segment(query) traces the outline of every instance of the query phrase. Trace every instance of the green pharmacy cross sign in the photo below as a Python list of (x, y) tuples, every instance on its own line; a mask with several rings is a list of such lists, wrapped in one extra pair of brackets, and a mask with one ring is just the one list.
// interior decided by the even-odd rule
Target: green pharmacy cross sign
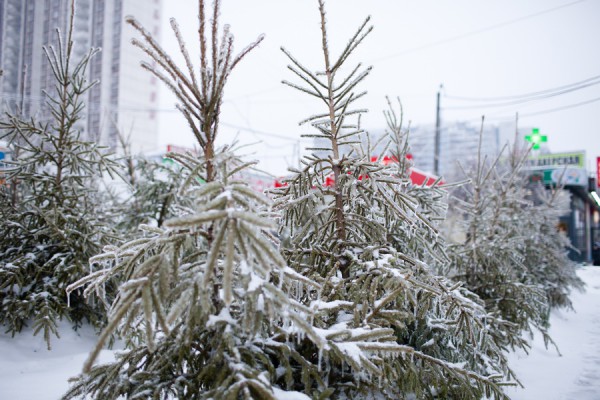
[(538, 128), (533, 128), (532, 131), (531, 135), (527, 135), (525, 136), (525, 140), (533, 144), (533, 149), (536, 150), (540, 148), (540, 143), (544, 143), (547, 142), (547, 136), (545, 135), (541, 135)]

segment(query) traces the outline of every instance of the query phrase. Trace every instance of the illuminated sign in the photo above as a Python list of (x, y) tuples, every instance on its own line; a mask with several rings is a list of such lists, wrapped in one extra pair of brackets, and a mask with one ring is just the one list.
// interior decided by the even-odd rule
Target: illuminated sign
[(532, 131), (531, 135), (527, 135), (525, 136), (525, 140), (531, 143), (534, 150), (536, 150), (540, 149), (540, 144), (543, 143), (547, 142), (547, 136), (545, 135), (541, 135), (538, 128), (533, 128)]

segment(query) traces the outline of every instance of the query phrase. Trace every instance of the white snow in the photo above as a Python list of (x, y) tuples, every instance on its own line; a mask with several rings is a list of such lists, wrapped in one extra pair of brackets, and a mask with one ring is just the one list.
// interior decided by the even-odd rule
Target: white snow
[(310, 400), (310, 397), (302, 393), (293, 391), (291, 392), (284, 391), (279, 389), (275, 388), (274, 393), (277, 399), (282, 400)]
[[(512, 368), (516, 371), (525, 388), (509, 388), (505, 390), (513, 400), (565, 400), (569, 399), (586, 400), (600, 400), (600, 267), (582, 267), (577, 273), (587, 284), (585, 293), (572, 293), (572, 299), (576, 312), (560, 311), (552, 313), (550, 333), (561, 350), (562, 358), (551, 348), (546, 350), (540, 336), (536, 335), (529, 355), (519, 352), (510, 356)], [(52, 350), (48, 351), (41, 335), (34, 337), (30, 330), (13, 338), (0, 330), (0, 399), (23, 400), (53, 400), (59, 398), (68, 388), (68, 378), (78, 374), (89, 352), (93, 347), (97, 337), (91, 328), (86, 326), (75, 333), (65, 322), (60, 324), (61, 339), (52, 339)], [(277, 397), (282, 400), (309, 398), (301, 393), (276, 390)], [(100, 363), (112, 360), (114, 352), (105, 350), (101, 353)]]
[[(69, 388), (68, 379), (80, 373), (84, 362), (97, 340), (97, 335), (90, 326), (84, 326), (76, 332), (66, 322), (59, 323), (60, 340), (53, 336), (51, 342), (52, 350), (49, 351), (41, 333), (36, 336), (32, 336), (32, 330), (28, 329), (13, 338), (2, 329), (0, 333), (0, 399), (23, 400), (54, 400), (60, 398)], [(100, 363), (115, 360), (113, 351), (103, 350), (98, 358)]]
[(210, 327), (214, 325), (219, 322), (224, 322), (230, 325), (235, 325), (236, 322), (231, 315), (228, 308), (223, 308), (219, 314), (218, 316), (210, 315), (206, 325)]
[(310, 308), (312, 309), (321, 310), (336, 309), (334, 308), (349, 307), (354, 306), (354, 302), (338, 300), (328, 302), (317, 300), (311, 302)]
[(510, 388), (505, 391), (514, 400), (537, 400), (541, 399), (556, 400), (600, 400), (600, 267), (589, 267), (578, 269), (578, 274), (586, 284), (586, 293), (573, 292), (571, 297), (575, 311), (556, 311), (552, 313), (550, 333), (560, 350), (562, 358), (551, 345), (547, 351), (539, 334), (534, 339), (529, 356), (521, 351), (511, 355), (510, 364), (517, 374), (526, 389)]

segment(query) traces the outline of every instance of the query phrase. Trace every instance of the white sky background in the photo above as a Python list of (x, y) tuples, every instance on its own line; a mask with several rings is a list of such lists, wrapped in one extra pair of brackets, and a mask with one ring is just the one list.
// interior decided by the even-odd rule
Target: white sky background
[[(371, 111), (363, 119), (363, 128), (379, 129), (385, 126), (382, 112), (386, 107), (385, 96), (400, 97), (404, 105), (405, 119), (414, 125), (434, 123), (436, 92), (442, 82), (447, 95), (477, 97), (511, 96), (558, 87), (600, 75), (600, 0), (594, 0), (434, 0), (330, 0), (326, 3), (330, 47), (335, 57), (367, 15), (371, 15), (374, 30), (348, 61), (350, 67), (359, 62), (375, 67), (359, 89), (369, 91), (360, 104)], [(299, 121), (324, 109), (318, 100), (280, 84), (283, 79), (299, 82), (287, 68), (288, 60), (279, 49), (282, 45), (311, 70), (323, 70), (317, 0), (222, 0), (221, 24), (230, 23), (238, 52), (263, 33), (267, 36), (260, 46), (245, 58), (232, 73), (226, 89), (222, 115), (221, 143), (229, 143), (237, 134), (241, 143), (256, 143), (242, 151), (261, 161), (260, 167), (276, 175), (284, 175), (287, 167), (297, 165), (299, 152), (309, 143), (299, 135), (312, 132), (310, 127), (297, 125)], [(538, 127), (547, 137), (551, 152), (587, 150), (588, 170), (595, 171), (595, 158), (600, 155), (600, 100), (583, 106), (520, 119), (520, 125)], [(600, 97), (600, 84), (553, 98), (505, 108), (442, 111), (442, 121), (472, 120), (477, 124), (483, 113), (492, 124), (500, 117), (512, 119), (517, 111), (522, 115), (571, 105)], [(177, 19), (192, 54), (198, 54), (197, 15), (197, 0), (164, 0), (163, 5), (163, 28), (161, 41), (177, 60), (178, 49), (168, 21), (171, 16)], [(164, 89), (161, 93), (160, 143), (192, 146), (195, 140), (182, 118), (174, 110), (175, 99)], [(458, 101), (442, 98), (442, 107), (466, 105)], [(564, 5), (556, 10), (531, 16)], [(521, 19), (513, 24), (497, 25)]]

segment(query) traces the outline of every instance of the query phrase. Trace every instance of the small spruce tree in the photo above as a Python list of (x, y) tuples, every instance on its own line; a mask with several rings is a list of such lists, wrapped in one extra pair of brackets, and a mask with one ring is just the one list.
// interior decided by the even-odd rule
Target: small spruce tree
[[(14, 335), (31, 322), (35, 333), (42, 331), (49, 348), (51, 334), (58, 335), (57, 326), (58, 320), (65, 318), (77, 326), (86, 320), (98, 327), (105, 321), (104, 307), (98, 302), (86, 302), (80, 291), (74, 291), (68, 299), (65, 289), (72, 282), (81, 278), (89, 272), (87, 260), (109, 241), (112, 232), (106, 223), (98, 186), (105, 173), (118, 172), (118, 166), (94, 143), (83, 140), (80, 121), (85, 107), (83, 100), (86, 93), (97, 82), (89, 82), (86, 77), (86, 68), (97, 50), (92, 49), (79, 60), (73, 60), (73, 16), (75, 9), (73, 1), (68, 32), (64, 38), (57, 29), (58, 47), (46, 46), (44, 51), (55, 81), (54, 89), (46, 93), (46, 103), (50, 112), (50, 121), (38, 121), (34, 118), (27, 119), (18, 114), (7, 114), (0, 124), (0, 138), (7, 141), (17, 156), (7, 177), (8, 186), (3, 187), (0, 245), (0, 322)], [(109, 298), (111, 288), (106, 286)]]
[[(160, 227), (141, 226), (142, 236), (117, 246), (105, 247), (103, 253), (91, 258), (92, 265), (102, 265), (102, 269), (73, 284), (69, 290), (85, 287), (85, 294), (101, 291), (106, 282), (116, 279), (124, 280), (110, 310), (108, 324), (84, 367), (84, 372), (65, 396), (72, 399), (86, 394), (103, 400), (125, 397), (200, 399), (276, 399), (280, 392), (295, 390), (297, 382), (304, 382), (307, 387), (318, 386), (322, 379), (316, 366), (303, 360), (296, 349), (297, 343), (307, 340), (318, 350), (325, 346), (324, 340), (310, 324), (311, 312), (301, 301), (309, 291), (319, 290), (318, 285), (286, 266), (276, 247), (277, 240), (272, 233), (277, 227), (264, 215), (270, 207), (270, 199), (252, 191), (247, 185), (231, 178), (246, 166), (226, 148), (217, 148), (215, 143), (225, 82), (238, 62), (262, 40), (257, 40), (235, 57), (233, 53), (233, 37), (226, 25), (219, 40), (218, 18), (220, 2), (215, 0), (211, 21), (207, 23), (205, 1), (199, 0), (200, 72), (197, 76), (175, 21), (171, 23), (186, 62), (185, 69), (180, 69), (154, 39), (132, 17), (127, 20), (144, 38), (132, 42), (146, 53), (157, 66), (145, 61), (142, 65), (166, 84), (179, 99), (179, 106), (198, 142), (200, 153), (198, 157), (173, 153), (168, 156), (182, 166), (185, 178), (178, 189), (178, 199), (189, 199), (191, 206), (183, 207)], [(115, 331), (127, 339), (127, 348), (113, 363), (93, 366), (99, 350)]]
[(135, 236), (138, 231), (138, 227), (143, 224), (162, 228), (166, 220), (177, 215), (178, 209), (182, 207), (183, 199), (177, 199), (177, 191), (184, 179), (181, 166), (169, 158), (164, 157), (160, 160), (153, 159), (142, 156), (134, 157), (125, 152), (125, 158), (127, 173), (126, 187), (122, 193), (113, 193), (113, 199), (116, 227), (123, 237)]
[[(493, 160), (482, 157), (480, 148), (474, 171), (470, 174), (462, 167), (469, 183), (460, 187), (461, 193), (454, 197), (452, 204), (455, 212), (461, 216), (465, 234), (464, 241), (448, 246), (453, 262), (446, 272), (452, 280), (464, 282), (467, 288), (478, 295), (485, 303), (486, 310), (494, 317), (489, 323), (494, 326), (495, 339), (499, 346), (506, 349), (521, 348), (525, 350), (530, 346), (522, 333), (538, 330), (547, 342), (552, 340), (547, 333), (547, 319), (549, 307), (543, 286), (531, 276), (531, 262), (538, 263), (535, 247), (536, 238), (540, 236), (538, 223), (547, 218), (546, 211), (540, 212), (533, 205), (522, 174), (522, 165), (528, 154), (514, 151), (503, 157), (505, 149)], [(562, 248), (556, 248), (553, 252), (562, 252)]]
[(519, 160), (524, 156), (528, 156), (530, 149), (521, 148), (515, 140), (508, 161), (504, 163), (509, 170), (515, 170), (519, 177), (517, 182), (521, 182), (523, 196), (527, 201), (527, 205), (523, 210), (523, 218), (518, 219), (521, 231), (527, 233), (523, 235), (522, 249), (526, 271), (522, 279), (523, 283), (539, 286), (544, 290), (550, 311), (554, 308), (572, 308), (569, 296), (572, 289), (583, 290), (583, 283), (576, 273), (576, 263), (568, 258), (568, 251), (572, 246), (566, 234), (558, 229), (560, 218), (570, 212), (569, 208), (570, 196), (560, 185), (546, 189), (541, 183), (529, 183), (530, 179)]
[[(140, 154), (136, 155), (132, 154), (130, 140), (117, 129), (121, 156), (119, 160), (125, 172), (122, 177), (111, 185), (106, 187), (106, 194), (110, 217), (116, 230), (121, 238), (136, 236), (139, 231), (139, 226), (143, 224), (161, 228), (166, 220), (177, 215), (179, 209), (186, 202), (182, 199), (177, 199), (177, 191), (184, 179), (181, 166), (172, 159), (165, 156), (147, 156)], [(185, 205), (190, 206), (189, 202)]]
[(525, 258), (524, 262), (527, 267), (527, 273), (522, 281), (527, 284), (535, 284), (541, 286), (545, 292), (548, 304), (551, 310), (558, 308), (572, 308), (570, 294), (572, 290), (583, 290), (585, 284), (576, 274), (577, 264), (568, 257), (568, 251), (572, 246), (566, 234), (558, 229), (560, 218), (570, 212), (569, 206), (570, 198), (568, 192), (559, 187), (547, 189), (538, 184), (530, 188), (531, 206), (528, 210), (528, 218), (523, 221), (528, 225), (525, 229), (532, 234), (524, 238)]
[(403, 111), (400, 99), (398, 100), (399, 113), (396, 113), (389, 99), (387, 99), (388, 109), (384, 113), (387, 125), (387, 133), (391, 141), (389, 148), (392, 162), (391, 166), (395, 176), (402, 181), (402, 196), (395, 196), (396, 203), (404, 206), (408, 213), (418, 210), (420, 212), (414, 213), (419, 229), (415, 229), (401, 220), (392, 220), (390, 226), (390, 233), (389, 238), (394, 247), (405, 254), (409, 254), (433, 267), (446, 264), (450, 261), (445, 251), (446, 245), (443, 235), (440, 235), (440, 226), (445, 220), (448, 207), (448, 190), (452, 189), (453, 185), (443, 184), (441, 178), (431, 184), (424, 183), (420, 185), (413, 184), (410, 177), (412, 162), (408, 155), (410, 151), (409, 130), (403, 130)]
[(411, 184), (405, 169), (406, 147), (400, 134), (402, 127), (392, 110), (387, 116), (399, 163), (387, 167), (371, 160), (371, 145), (362, 146), (360, 123), (352, 119), (364, 112), (354, 103), (366, 93), (355, 90), (371, 70), (360, 66), (345, 69), (350, 56), (372, 30), (366, 19), (336, 59), (331, 59), (327, 35), (324, 1), (319, 0), (324, 70), (314, 73), (283, 49), (291, 62), (289, 68), (303, 83), (283, 82), (314, 97), (324, 104), (324, 112), (300, 122), (311, 124), (317, 132), (311, 135), (326, 143), (302, 161), (303, 167), (292, 172), (285, 185), (273, 191), (281, 218), (282, 252), (291, 268), (321, 284), (316, 299), (307, 299), (315, 313), (315, 324), (328, 344), (323, 352), (307, 342), (298, 350), (305, 360), (318, 353), (325, 386), (334, 398), (458, 398), (505, 397), (500, 388), (502, 378), (511, 376), (504, 357), (485, 325), (488, 317), (476, 296), (456, 284), (434, 275), (432, 268), (423, 261), (441, 243), (429, 244), (437, 235), (436, 225), (445, 208), (440, 188), (424, 189)]

